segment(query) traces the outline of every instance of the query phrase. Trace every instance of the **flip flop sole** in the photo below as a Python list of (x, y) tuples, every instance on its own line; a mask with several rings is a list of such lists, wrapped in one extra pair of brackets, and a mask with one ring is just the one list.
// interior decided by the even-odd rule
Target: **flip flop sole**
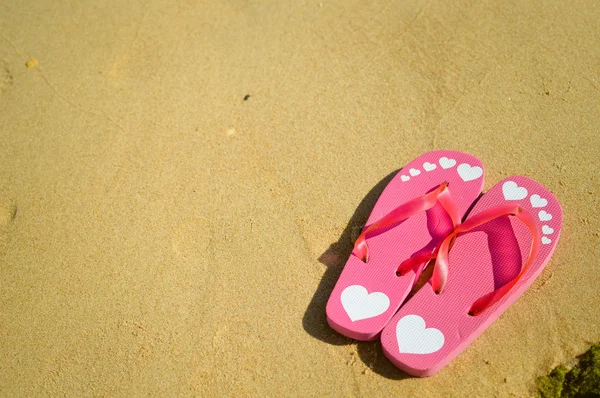
[(529, 254), (532, 238), (530, 229), (514, 217), (503, 216), (458, 236), (450, 252), (448, 277), (445, 289), (439, 295), (435, 294), (429, 283), (422, 287), (398, 312), (381, 333), (381, 340), (384, 353), (396, 366), (414, 376), (429, 376), (440, 370), (468, 346), (516, 300), (537, 278), (551, 257), (559, 238), (562, 220), (562, 212), (559, 202), (545, 187), (528, 178), (515, 176), (500, 182), (481, 197), (467, 218), (498, 205), (517, 204), (534, 217), (542, 237), (539, 251), (529, 269), (510, 291), (497, 302), (477, 316), (467, 314), (472, 304), (480, 297), (502, 286), (515, 278)]
[[(400, 306), (412, 288), (417, 273), (413, 271), (399, 278), (396, 274), (397, 267), (417, 251), (427, 247), (432, 248), (452, 230), (452, 221), (439, 203), (427, 211), (409, 218), (385, 230), (367, 237), (370, 256), (367, 264), (351, 254), (329, 299), (326, 309), (328, 323), (333, 329), (346, 336), (359, 340), (371, 340), (375, 339)], [(463, 216), (482, 191), (484, 178), (482, 162), (475, 157), (461, 152), (440, 150), (427, 153), (407, 164), (389, 183), (379, 198), (366, 224), (368, 226), (379, 220), (401, 204), (432, 191), (445, 181), (449, 183), (448, 188), (461, 217)]]

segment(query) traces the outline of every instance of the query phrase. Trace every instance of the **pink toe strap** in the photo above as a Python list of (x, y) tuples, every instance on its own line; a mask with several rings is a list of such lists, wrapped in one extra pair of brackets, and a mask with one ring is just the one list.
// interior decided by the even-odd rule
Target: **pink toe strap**
[(422, 264), (427, 263), (431, 260), (436, 258), (438, 251), (438, 246), (430, 252), (425, 252), (414, 255), (401, 263), (396, 272), (397, 276), (402, 276), (411, 271), (415, 269)]
[(436, 293), (440, 293), (443, 289), (446, 283), (448, 272), (448, 253), (452, 240), (459, 234), (470, 230), (499, 217), (507, 215), (515, 216), (527, 225), (533, 235), (532, 245), (529, 256), (518, 275), (512, 280), (501, 287), (481, 297), (474, 302), (469, 311), (469, 314), (474, 316), (479, 314), (494, 304), (504, 296), (522, 277), (527, 272), (538, 253), (540, 248), (540, 234), (534, 218), (527, 212), (517, 205), (511, 204), (507, 204), (494, 207), (476, 214), (457, 227), (451, 234), (446, 237), (440, 246), (434, 268), (432, 279), (432, 287)]
[(369, 255), (366, 240), (367, 235), (386, 228), (419, 213), (426, 211), (432, 208), (439, 202), (451, 218), (455, 229), (460, 223), (460, 216), (458, 210), (451, 197), (448, 188), (448, 183), (444, 182), (437, 188), (433, 191), (422, 196), (413, 199), (397, 207), (382, 218), (364, 229), (356, 241), (352, 253), (363, 261), (368, 262)]

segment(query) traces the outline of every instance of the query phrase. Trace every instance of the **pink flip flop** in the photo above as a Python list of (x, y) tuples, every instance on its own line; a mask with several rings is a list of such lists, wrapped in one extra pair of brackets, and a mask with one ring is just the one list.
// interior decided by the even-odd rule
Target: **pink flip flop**
[[(405, 166), (389, 183), (379, 198), (340, 276), (327, 304), (326, 310), (328, 323), (333, 329), (346, 336), (359, 340), (374, 340), (396, 312), (412, 288), (424, 266), (437, 252), (437, 248), (446, 236), (451, 233), (483, 189), (483, 167), (478, 159), (465, 153), (443, 150), (426, 153)], [(411, 271), (400, 277), (396, 272), (405, 259), (411, 264)]]
[(445, 366), (470, 344), (516, 300), (533, 282), (542, 271), (555, 249), (561, 229), (562, 211), (557, 199), (546, 189), (538, 183), (528, 178), (515, 176), (498, 183), (478, 201), (465, 221), (446, 237), (440, 247), (430, 283), (422, 287), (398, 312), (381, 333), (381, 340), (384, 353), (397, 367), (414, 376), (430, 376)]

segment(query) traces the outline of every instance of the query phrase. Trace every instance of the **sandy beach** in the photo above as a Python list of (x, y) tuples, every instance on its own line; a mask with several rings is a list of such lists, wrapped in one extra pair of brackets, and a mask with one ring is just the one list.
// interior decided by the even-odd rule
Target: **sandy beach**
[[(578, 2), (362, 1), (96, 1), (7, 0), (0, 5), (0, 395), (14, 397), (55, 396), (271, 396), (535, 397), (536, 379), (600, 341), (600, 211), (600, 23), (600, 2)], [(509, 175), (526, 175), (545, 185), (561, 202), (564, 213), (562, 236), (553, 257), (535, 284), (459, 357), (436, 375), (423, 379), (409, 377), (385, 359), (379, 342), (356, 342), (334, 332), (326, 323), (325, 303), (377, 198), (396, 171), (420, 154), (437, 149), (461, 150), (479, 157), (485, 166), (485, 190)]]

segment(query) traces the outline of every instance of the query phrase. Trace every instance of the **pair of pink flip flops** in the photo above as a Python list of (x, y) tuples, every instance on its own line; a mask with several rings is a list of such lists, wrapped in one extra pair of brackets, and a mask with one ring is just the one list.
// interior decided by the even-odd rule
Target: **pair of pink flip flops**
[[(329, 325), (341, 334), (359, 340), (372, 340), (380, 336), (384, 353), (397, 367), (414, 376), (430, 376), (445, 366), (469, 345), (527, 289), (541, 272), (553, 253), (559, 237), (562, 219), (562, 210), (557, 200), (546, 188), (529, 178), (517, 176), (508, 178), (495, 185), (479, 199), (484, 183), (483, 165), (478, 159), (465, 153), (441, 150), (424, 154), (407, 165), (392, 179), (379, 198), (329, 299), (326, 310)], [(427, 264), (434, 269), (431, 279), (412, 298), (402, 305)]]

